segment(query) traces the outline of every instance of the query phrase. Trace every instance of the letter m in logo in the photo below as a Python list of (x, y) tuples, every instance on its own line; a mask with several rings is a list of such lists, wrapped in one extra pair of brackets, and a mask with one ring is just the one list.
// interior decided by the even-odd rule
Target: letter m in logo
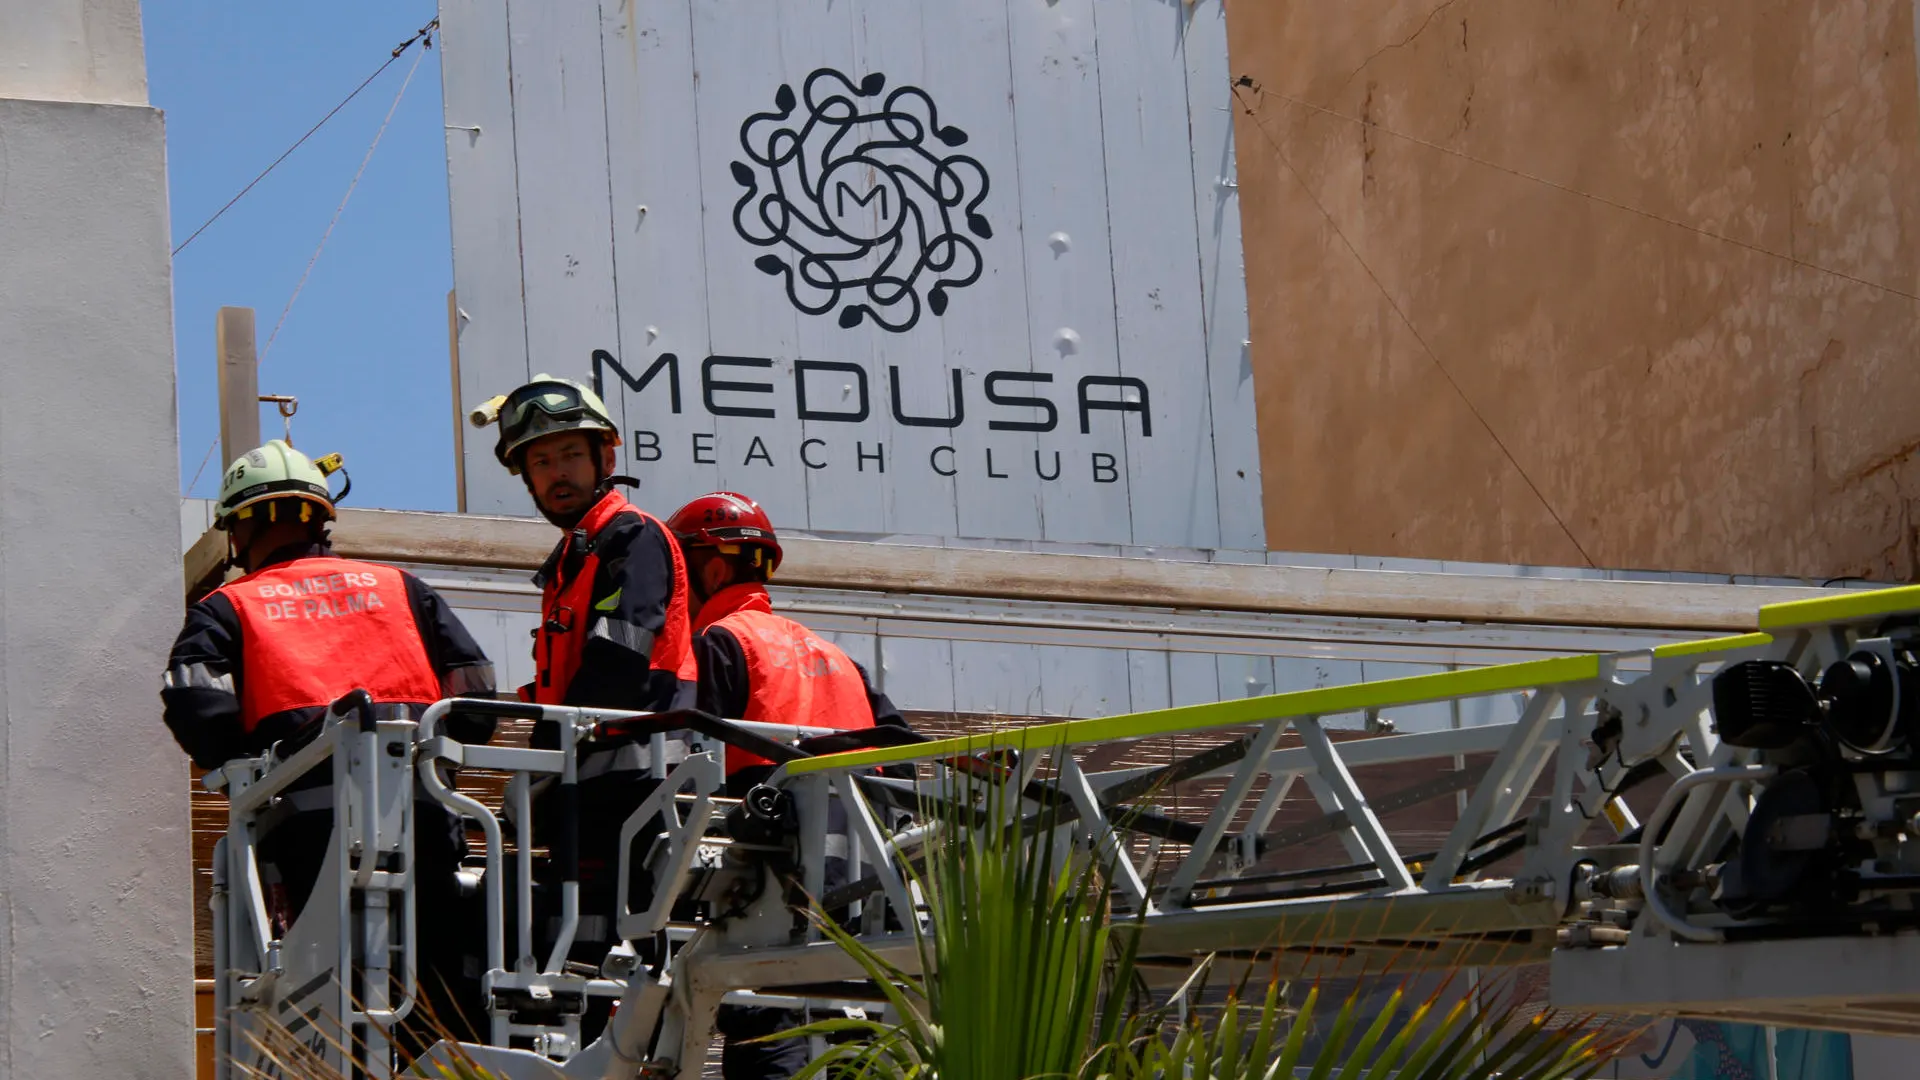
[(850, 196), (858, 207), (863, 207), (869, 202), (878, 199), (879, 220), (886, 220), (890, 217), (886, 195), (886, 185), (876, 184), (863, 196), (843, 181), (836, 181), (835, 186), (835, 213), (837, 217), (843, 217), (847, 214), (846, 201)]

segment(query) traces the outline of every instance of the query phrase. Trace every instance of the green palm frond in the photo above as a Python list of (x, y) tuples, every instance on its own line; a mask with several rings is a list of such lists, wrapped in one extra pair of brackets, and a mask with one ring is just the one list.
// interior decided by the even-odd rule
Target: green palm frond
[[(1620, 1053), (1627, 1040), (1589, 1022), (1559, 1025), (1548, 1015), (1522, 1014), (1513, 1003), (1481, 1009), (1465, 994), (1447, 1000), (1451, 980), (1415, 999), (1406, 975), (1376, 1009), (1359, 987), (1333, 1002), (1318, 985), (1306, 987), (1297, 1009), (1288, 1005), (1289, 987), (1271, 975), (1249, 998), (1248, 976), (1221, 1004), (1190, 1008), (1182, 1021), (1135, 986), (1138, 919), (1115, 919), (1107, 901), (1111, 867), (1068, 841), (1047, 808), (1031, 820), (1010, 812), (1005, 788), (969, 781), (960, 796), (927, 809), (936, 826), (922, 865), (906, 869), (926, 902), (926, 926), (912, 919), (923, 973), (912, 977), (896, 969), (815, 909), (811, 915), (823, 933), (857, 960), (888, 1000), (890, 1021), (824, 1021), (772, 1036), (824, 1035), (838, 1040), (800, 1076), (805, 1080), (1296, 1080), (1579, 1080), (1592, 1076)], [(1191, 1005), (1203, 988), (1211, 965), (1203, 964), (1174, 997)]]

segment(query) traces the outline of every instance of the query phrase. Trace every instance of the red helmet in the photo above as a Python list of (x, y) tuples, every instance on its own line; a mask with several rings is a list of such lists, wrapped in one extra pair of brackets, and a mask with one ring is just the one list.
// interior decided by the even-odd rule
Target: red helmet
[(675, 512), (668, 522), (668, 527), (678, 538), (684, 548), (718, 548), (724, 553), (733, 554), (726, 549), (752, 546), (767, 549), (770, 553), (769, 576), (778, 566), (782, 557), (782, 550), (768, 516), (754, 500), (733, 492), (715, 492), (696, 498)]

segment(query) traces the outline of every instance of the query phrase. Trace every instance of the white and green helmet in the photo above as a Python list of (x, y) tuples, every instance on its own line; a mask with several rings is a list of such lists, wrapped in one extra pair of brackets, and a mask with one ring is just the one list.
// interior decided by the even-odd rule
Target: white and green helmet
[(235, 460), (224, 475), (217, 510), (216, 527), (227, 530), (235, 520), (249, 519), (260, 505), (265, 503), (270, 520), (279, 517), (281, 501), (299, 501), (299, 520), (310, 521), (317, 505), (322, 520), (334, 519), (336, 498), (329, 490), (328, 477), (343, 466), (341, 455), (334, 453), (313, 461), (283, 440), (272, 440)]
[(601, 398), (587, 385), (543, 373), (506, 395), (495, 398), (472, 411), (469, 421), (478, 428), (497, 421), (500, 433), (495, 447), (496, 457), (514, 476), (521, 472), (515, 452), (528, 444), (549, 435), (578, 430), (596, 433), (614, 447), (622, 444), (618, 430)]

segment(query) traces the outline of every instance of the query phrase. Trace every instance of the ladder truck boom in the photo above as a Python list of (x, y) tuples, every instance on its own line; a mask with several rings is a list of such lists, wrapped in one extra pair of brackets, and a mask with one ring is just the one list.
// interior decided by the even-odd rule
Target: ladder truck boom
[[(317, 993), (351, 1038), (366, 1038), (409, 1006), (416, 980), (410, 879), (381, 869), (380, 852), (405, 851), (412, 786), (389, 762), (411, 765), (434, 796), (482, 832), (488, 1045), (442, 1046), (510, 1077), (696, 1076), (722, 1002), (842, 1004), (865, 970), (791, 911), (798, 889), (848, 916), (855, 934), (905, 972), (917, 969), (915, 884), (907, 863), (937, 836), (925, 808), (992, 784), (1018, 813), (1040, 813), (1111, 859), (1114, 910), (1139, 919), (1143, 968), (1183, 979), (1203, 957), (1229, 955), (1284, 976), (1550, 963), (1552, 1003), (1581, 1011), (1684, 1016), (1909, 1036), (1920, 1034), (1920, 586), (1857, 593), (1762, 608), (1757, 633), (1612, 655), (1580, 655), (897, 745), (859, 745), (857, 736), (683, 714), (641, 715), (502, 702), (440, 701), (416, 724), (337, 709), (320, 738), (288, 759), (234, 762), (215, 777), (234, 799), (214, 896), (221, 1054), (242, 1057), (246, 1027), (264, 1015), (312, 1024)], [(563, 963), (581, 911), (564, 883), (560, 937), (538, 956), (529, 907), (530, 850), (508, 852), (494, 811), (441, 782), (439, 762), (507, 772), (509, 804), (524, 816), (529, 784), (569, 782), (582, 747), (641, 745), (657, 787), (622, 832), (621, 895), (610, 917), (621, 941), (594, 972)], [(277, 786), (333, 756), (336, 840), (315, 899), (282, 940), (267, 932), (249, 836)], [(1336, 741), (1327, 719), (1358, 714), (1378, 731), (1398, 708), (1494, 696), (1517, 698), (1517, 719), (1479, 727)], [(453, 709), (556, 722), (569, 733), (556, 751), (463, 745), (438, 733)], [(1389, 816), (1450, 796), (1460, 807), (1444, 837), (1418, 845), (1386, 826)], [(725, 754), (742, 749), (776, 761), (777, 771), (743, 800), (722, 796)], [(1188, 750), (1160, 764), (1112, 766), (1123, 746), (1174, 737)], [(620, 1001), (604, 1035), (580, 1046), (579, 1013), (595, 995)], [(1374, 766), (1429, 762), (1431, 776), (1391, 791), (1363, 778)], [(1168, 812), (1168, 792), (1204, 781), (1210, 797), (1201, 820)], [(1277, 826), (1287, 796), (1304, 788), (1319, 816)], [(1294, 857), (1330, 839), (1345, 861), (1302, 867)], [(639, 865), (652, 880), (651, 897), (627, 896), (628, 869)], [(845, 856), (849, 881), (827, 888), (832, 853)]]

